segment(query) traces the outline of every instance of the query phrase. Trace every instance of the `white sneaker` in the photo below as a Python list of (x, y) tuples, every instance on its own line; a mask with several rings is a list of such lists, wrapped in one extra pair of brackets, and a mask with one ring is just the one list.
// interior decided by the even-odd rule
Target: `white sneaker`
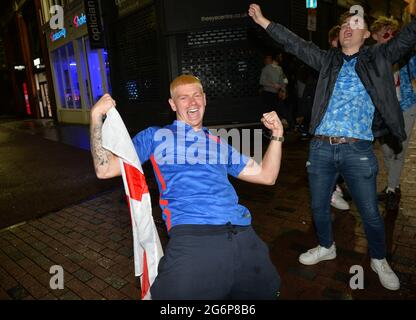
[(336, 209), (343, 210), (349, 210), (350, 208), (350, 207), (347, 201), (345, 201), (342, 197), (342, 193), (338, 192), (340, 191), (335, 190), (332, 195), (331, 202), (331, 206), (335, 207)]
[(319, 245), (316, 247), (307, 251), (299, 256), (299, 262), (305, 265), (312, 265), (316, 264), (321, 261), (326, 260), (331, 260), (336, 258), (336, 250), (335, 243), (333, 243), (333, 245), (328, 249)]
[(386, 259), (379, 260), (377, 259), (371, 259), (371, 266), (372, 270), (378, 274), (379, 278), (380, 281), (383, 286), (384, 287), (390, 290), (398, 290), (400, 287), (400, 282), (397, 276), (391, 268), (386, 260)]

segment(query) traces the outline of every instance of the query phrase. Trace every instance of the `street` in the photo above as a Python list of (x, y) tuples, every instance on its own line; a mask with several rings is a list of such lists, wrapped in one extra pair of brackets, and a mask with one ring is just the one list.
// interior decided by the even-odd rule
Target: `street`
[[(12, 167), (0, 168), (2, 196), (1, 224), (14, 220), (7, 217), (16, 206), (25, 211), (24, 219), (0, 231), (0, 299), (140, 299), (140, 280), (134, 277), (132, 237), (129, 213), (123, 198), (121, 179), (92, 189), (95, 180), (89, 151), (64, 145), (58, 137), (53, 143), (42, 136), (42, 131), (18, 130), (18, 126), (4, 125), (0, 126), (0, 152), (2, 157), (12, 152), (4, 147), (13, 140), (15, 158), (8, 160)], [(297, 259), (299, 254), (317, 245), (311, 218), (308, 184), (305, 166), (307, 156), (308, 142), (293, 134), (288, 135), (284, 148), (282, 168), (276, 185), (271, 187), (254, 185), (232, 179), (241, 203), (251, 210), (253, 217), (253, 226), (269, 247), (272, 259), (282, 279), (280, 300), (332, 299), (338, 300), (391, 299), (416, 299), (416, 181), (416, 133), (414, 133), (407, 157), (401, 185), (402, 199), (399, 212), (385, 212), (384, 205), (380, 203), (380, 209), (385, 219), (388, 253), (388, 259), (401, 281), (401, 289), (395, 292), (383, 288), (374, 272), (370, 268), (366, 240), (358, 213), (352, 202), (350, 211), (333, 210), (334, 236), (338, 251), (337, 259), (312, 266), (301, 265)], [(77, 168), (68, 167), (69, 163), (63, 162), (61, 167), (51, 167), (49, 162), (44, 162), (47, 168), (32, 160), (30, 152), (22, 156), (23, 147), (27, 149), (28, 142), (34, 150), (46, 144), (55, 146), (44, 153), (42, 159), (56, 159), (65, 150)], [(150, 166), (146, 164), (144, 168), (152, 198), (155, 221), (163, 246), (167, 241), (166, 231), (157, 202), (158, 194), (156, 183)], [(48, 185), (65, 178), (66, 182), (54, 187), (61, 188), (65, 185), (65, 197), (53, 206), (53, 199), (46, 197), (38, 201), (33, 209), (17, 204), (29, 202), (35, 194), (32, 189), (42, 189), (47, 195), (53, 188), (48, 190)], [(52, 290), (49, 285), (51, 277), (50, 268), (55, 265), (62, 266), (65, 273), (64, 290)], [(363, 271), (364, 289), (352, 290), (349, 282), (361, 267)], [(375, 146), (380, 166), (378, 189), (385, 188), (386, 177), (378, 142)], [(20, 189), (4, 182), (10, 182), (17, 177), (16, 182), (37, 181), (34, 185), (25, 185), (18, 195), (13, 194)], [(24, 167), (25, 178), (20, 178), (19, 170)], [(48, 180), (40, 180), (49, 169)], [(69, 176), (61, 177), (57, 172), (67, 172)], [(88, 185), (89, 192), (78, 193)], [(82, 180), (77, 176), (82, 168)], [(7, 204), (11, 210), (3, 211)], [(4, 202), (5, 195), (11, 197)]]

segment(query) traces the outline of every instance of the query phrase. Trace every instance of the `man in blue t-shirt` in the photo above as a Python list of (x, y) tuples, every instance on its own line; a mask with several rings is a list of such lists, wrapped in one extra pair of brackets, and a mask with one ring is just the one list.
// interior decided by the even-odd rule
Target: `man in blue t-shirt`
[[(181, 75), (171, 82), (169, 103), (177, 118), (173, 123), (162, 128), (151, 127), (140, 132), (132, 139), (141, 163), (151, 160), (160, 192), (160, 205), (169, 235), (169, 242), (164, 256), (159, 263), (158, 275), (151, 288), (152, 299), (277, 299), (281, 279), (270, 259), (267, 246), (256, 234), (251, 226), (251, 214), (249, 210), (238, 203), (237, 194), (228, 179), (229, 175), (248, 182), (270, 185), (275, 183), (280, 169), (283, 135), (283, 125), (275, 112), (264, 114), (261, 120), (267, 129), (272, 131), (271, 142), (260, 164), (240, 153), (226, 142), (214, 135), (202, 125), (206, 102), (206, 97), (199, 79), (190, 75)], [(102, 148), (101, 138), (102, 118), (115, 105), (115, 101), (108, 95), (104, 95), (91, 110), (91, 147), (96, 173), (99, 178), (108, 178), (121, 175), (117, 156)]]
[[(364, 46), (365, 40), (371, 36), (363, 12), (354, 9), (341, 16), (339, 38), (340, 48), (332, 48), (326, 51), (302, 39), (283, 26), (265, 18), (257, 4), (250, 4), (249, 15), (277, 42), (284, 47), (286, 51), (293, 54), (320, 73), (312, 111), (310, 133), (315, 136), (311, 139), (309, 157), (307, 164), (313, 217), (320, 245), (299, 255), (299, 262), (305, 265), (313, 265), (325, 260), (336, 259), (336, 249), (333, 237), (330, 204), (331, 195), (338, 176), (342, 175), (361, 216), (368, 243), (372, 269), (378, 274), (381, 285), (390, 290), (399, 290), (400, 281), (386, 260), (386, 247), (384, 221), (379, 212), (376, 187), (378, 165), (371, 141), (389, 131), (402, 143), (406, 139), (403, 118), (392, 81), (393, 75), (392, 65), (406, 55), (416, 44), (416, 20), (414, 19), (393, 39), (386, 44), (370, 46)], [(409, 12), (414, 15), (416, 11), (416, 1), (410, 0)]]

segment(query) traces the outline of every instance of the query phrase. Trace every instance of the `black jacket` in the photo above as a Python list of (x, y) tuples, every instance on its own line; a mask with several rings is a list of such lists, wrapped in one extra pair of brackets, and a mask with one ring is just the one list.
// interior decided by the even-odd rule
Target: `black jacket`
[[(403, 116), (396, 94), (392, 65), (397, 62), (409, 52), (416, 44), (416, 20), (414, 20), (386, 44), (369, 46), (364, 46), (360, 49), (356, 66), (357, 73), (370, 96), (375, 107), (375, 111), (372, 129), (374, 137), (379, 137), (390, 132), (402, 142), (406, 139)], [(271, 37), (280, 44), (284, 46), (285, 51), (293, 54), (310, 66), (320, 72), (311, 116), (310, 133), (313, 134), (321, 122), (326, 111), (339, 73), (343, 64), (343, 52), (339, 49), (322, 50), (311, 42), (306, 41), (279, 24), (271, 22), (266, 30)]]

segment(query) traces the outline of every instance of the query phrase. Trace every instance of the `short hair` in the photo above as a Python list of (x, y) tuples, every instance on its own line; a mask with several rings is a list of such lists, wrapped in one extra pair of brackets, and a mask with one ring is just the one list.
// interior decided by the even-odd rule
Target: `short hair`
[(174, 93), (174, 92), (177, 87), (182, 85), (195, 84), (199, 85), (200, 86), (202, 91), (203, 91), (203, 87), (201, 81), (196, 77), (192, 75), (188, 74), (184, 74), (179, 76), (172, 81), (170, 85), (170, 93), (172, 98)]
[[(356, 13), (352, 13), (349, 11), (348, 11), (344, 13), (339, 17), (339, 23), (338, 23), (341, 27), (344, 24), (347, 19), (356, 15)], [(365, 26), (368, 30), (369, 24), (370, 26), (369, 22), (368, 17), (365, 13), (363, 17), (363, 18), (365, 25)]]
[(370, 30), (372, 33), (380, 31), (383, 27), (390, 27), (395, 31), (399, 30), (400, 26), (399, 22), (395, 19), (393, 17), (379, 16), (373, 23), (370, 28)]
[(331, 42), (339, 37), (339, 33), (341, 29), (342, 28), (338, 25), (332, 27), (328, 33), (328, 41)]

